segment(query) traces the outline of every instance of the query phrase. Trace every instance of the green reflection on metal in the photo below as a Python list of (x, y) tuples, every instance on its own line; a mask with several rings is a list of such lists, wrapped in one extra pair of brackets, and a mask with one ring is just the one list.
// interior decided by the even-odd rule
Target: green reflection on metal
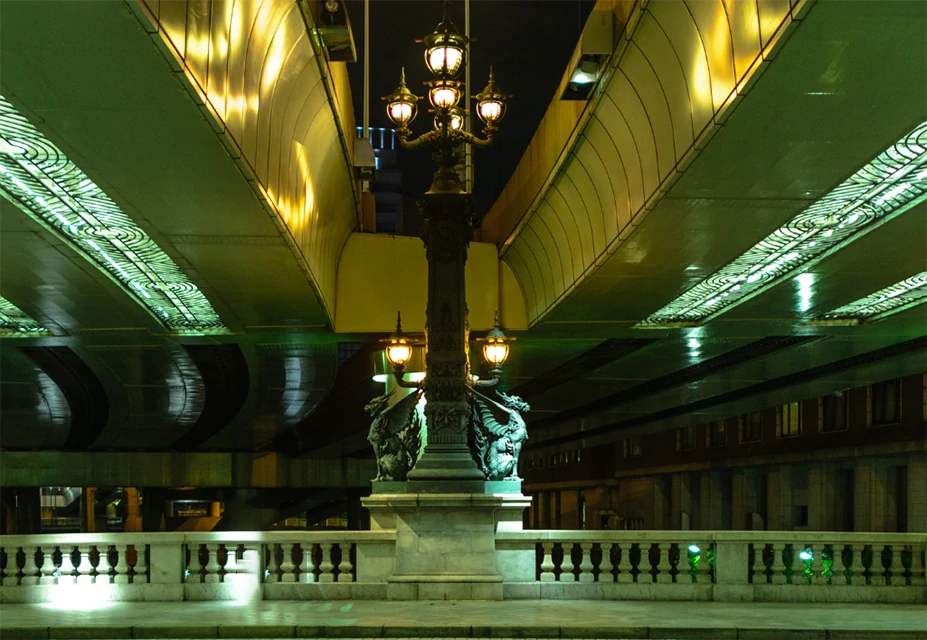
[(927, 271), (917, 274), (824, 314), (808, 322), (808, 324), (857, 324), (879, 320), (927, 301)]
[(0, 194), (66, 241), (76, 250), (119, 283), (166, 327), (174, 333), (191, 334), (227, 333), (227, 329), (207, 299), (162, 249), (140, 228), (89, 178), (5, 99), (0, 95)]
[(883, 223), (902, 213), (927, 198), (927, 122), (921, 124), (830, 192), (733, 261), (636, 325), (635, 328), (650, 328), (692, 326), (704, 323), (783, 280), (809, 267)]
[(51, 335), (48, 330), (30, 317), (7, 299), (0, 296), (0, 337), (37, 337)]

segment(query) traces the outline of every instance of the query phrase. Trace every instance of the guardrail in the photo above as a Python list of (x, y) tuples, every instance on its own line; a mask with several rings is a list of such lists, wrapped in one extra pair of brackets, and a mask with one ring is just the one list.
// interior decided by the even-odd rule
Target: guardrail
[(497, 533), (497, 555), (504, 582), (505, 598), (527, 598), (779, 601), (921, 603), (927, 601), (925, 586), (926, 534), (815, 532), (727, 531), (525, 531)]
[[(925, 580), (926, 534), (738, 531), (528, 531), (496, 531), (496, 561), (506, 599), (596, 599), (927, 603)], [(50, 534), (0, 537), (0, 603), (111, 600), (385, 599), (397, 552), (395, 531), (255, 532)]]
[(386, 579), (392, 570), (395, 533), (391, 531), (325, 532), (288, 532), (47, 534), (0, 537), (0, 603), (98, 599), (118, 601), (151, 600), (206, 600), (386, 598)]

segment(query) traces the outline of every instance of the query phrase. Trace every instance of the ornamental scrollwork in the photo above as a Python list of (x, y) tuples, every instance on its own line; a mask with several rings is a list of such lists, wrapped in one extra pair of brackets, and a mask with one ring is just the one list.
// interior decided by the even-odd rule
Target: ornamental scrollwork
[(487, 480), (520, 480), (517, 473), (520, 450), (528, 436), (525, 422), (521, 414), (531, 409), (529, 404), (517, 396), (496, 392), (498, 402), (470, 388), (470, 416), (471, 432), (470, 447), (472, 456), (485, 475)]

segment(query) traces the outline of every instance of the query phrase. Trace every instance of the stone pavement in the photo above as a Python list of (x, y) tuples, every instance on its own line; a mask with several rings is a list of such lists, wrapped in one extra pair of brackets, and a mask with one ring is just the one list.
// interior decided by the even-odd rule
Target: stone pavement
[(0, 609), (0, 639), (9, 640), (24, 638), (282, 638), (305, 637), (332, 638), (654, 638), (670, 639), (753, 640), (927, 640), (927, 609), (923, 605), (827, 604), (605, 601), (413, 602), (378, 601), (261, 601), (252, 603), (220, 602), (188, 602), (166, 603), (144, 602), (78, 602), (34, 605), (3, 605)]

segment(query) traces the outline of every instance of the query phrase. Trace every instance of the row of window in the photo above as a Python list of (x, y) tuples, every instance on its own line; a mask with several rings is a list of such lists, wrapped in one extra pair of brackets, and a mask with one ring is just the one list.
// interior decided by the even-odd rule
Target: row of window
[[(867, 389), (867, 425), (872, 426), (884, 426), (901, 422), (901, 379), (895, 379), (871, 385)], [(835, 432), (848, 430), (847, 394), (834, 394), (818, 398), (818, 423), (822, 432)], [(802, 402), (792, 402), (776, 408), (776, 437), (782, 439), (802, 435)], [(756, 411), (739, 416), (740, 443), (762, 442), (763, 411)], [(581, 450), (577, 449), (527, 460), (529, 469), (578, 464), (581, 460)], [(726, 420), (716, 420), (708, 424), (706, 430), (706, 443), (708, 447), (719, 447), (727, 445), (728, 430)], [(677, 451), (695, 450), (697, 444), (696, 426), (677, 429)], [(623, 441), (623, 457), (638, 457), (642, 455), (641, 436), (630, 436)], [(927, 376), (925, 376), (925, 416), (927, 416)]]
[(565, 451), (558, 454), (552, 454), (549, 456), (540, 456), (536, 458), (532, 458), (527, 461), (528, 469), (562, 466), (566, 466), (572, 464), (577, 464), (581, 462), (581, 449), (574, 449), (576, 450)]
[[(867, 424), (871, 426), (882, 426), (900, 423), (901, 417), (901, 380), (895, 379), (867, 387)], [(818, 422), (823, 433), (848, 430), (847, 395), (835, 394), (818, 398)], [(802, 403), (796, 402), (776, 407), (776, 438), (798, 437), (802, 432)], [(757, 411), (739, 416), (740, 443), (760, 442), (762, 438), (763, 411)], [(708, 424), (706, 430), (706, 443), (708, 447), (727, 446), (727, 420), (716, 420)], [(696, 449), (696, 426), (677, 429), (677, 450), (682, 451)], [(640, 436), (633, 436), (625, 439), (623, 445), (623, 457), (639, 457), (642, 453)]]

